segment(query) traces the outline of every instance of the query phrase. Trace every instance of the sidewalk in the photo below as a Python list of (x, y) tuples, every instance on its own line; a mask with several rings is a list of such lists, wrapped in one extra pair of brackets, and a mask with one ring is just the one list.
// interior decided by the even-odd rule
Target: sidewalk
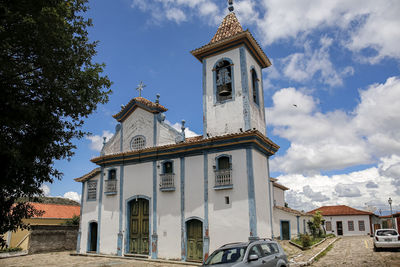
[(279, 242), (286, 253), (291, 266), (306, 266), (311, 264), (317, 256), (325, 250), (332, 244), (338, 240), (340, 238), (334, 237), (336, 238), (330, 238), (325, 240), (325, 241), (318, 245), (310, 249), (304, 251), (299, 248), (295, 246), (290, 244), (288, 240), (280, 241)]

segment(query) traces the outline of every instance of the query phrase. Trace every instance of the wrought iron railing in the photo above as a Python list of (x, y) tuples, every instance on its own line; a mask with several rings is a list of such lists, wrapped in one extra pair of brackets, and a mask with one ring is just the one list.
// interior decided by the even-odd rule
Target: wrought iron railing
[(231, 186), (232, 184), (232, 170), (230, 169), (222, 169), (220, 170), (215, 170), (215, 185), (216, 187), (225, 186)]
[(117, 180), (113, 180), (115, 179), (111, 180), (105, 180), (105, 193), (110, 194), (117, 193)]
[(160, 174), (160, 189), (163, 190), (175, 190), (174, 179), (175, 174), (173, 173), (167, 173), (163, 174)]

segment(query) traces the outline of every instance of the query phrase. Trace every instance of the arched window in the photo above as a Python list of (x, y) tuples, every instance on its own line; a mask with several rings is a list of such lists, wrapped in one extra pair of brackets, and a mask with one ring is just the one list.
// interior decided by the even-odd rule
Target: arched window
[(217, 159), (217, 170), (226, 170), (231, 168), (230, 159), (228, 156), (222, 156)]
[(163, 163), (163, 173), (166, 174), (172, 174), (173, 172), (173, 163), (171, 161), (167, 161)]
[(229, 61), (225, 60), (220, 60), (222, 61), (217, 62), (215, 70), (216, 71), (215, 80), (216, 78), (215, 84), (216, 82), (216, 96), (217, 102), (220, 102), (225, 100), (232, 99), (232, 65)]
[(108, 171), (108, 180), (115, 180), (116, 178), (116, 169), (112, 169)]
[(133, 150), (137, 150), (144, 149), (146, 144), (145, 139), (145, 137), (140, 135), (138, 136), (134, 136), (136, 137), (132, 138), (131, 143), (131, 149)]
[(253, 99), (254, 103), (259, 104), (258, 86), (258, 81), (257, 74), (255, 70), (256, 69), (251, 69), (251, 77), (252, 85)]

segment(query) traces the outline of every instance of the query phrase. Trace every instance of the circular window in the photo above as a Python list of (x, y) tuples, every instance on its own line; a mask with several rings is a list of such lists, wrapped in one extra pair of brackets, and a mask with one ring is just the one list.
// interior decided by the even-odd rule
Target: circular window
[(143, 136), (135, 136), (131, 141), (131, 149), (133, 150), (137, 150), (144, 149), (145, 147), (145, 137)]

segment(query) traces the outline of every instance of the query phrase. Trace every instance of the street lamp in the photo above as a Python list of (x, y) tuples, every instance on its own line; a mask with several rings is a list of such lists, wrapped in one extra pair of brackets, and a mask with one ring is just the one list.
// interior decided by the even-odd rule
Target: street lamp
[(389, 196), (388, 202), (390, 206), (391, 217), (392, 227), (393, 228), (395, 228), (393, 220), (392, 205), (392, 200)]

